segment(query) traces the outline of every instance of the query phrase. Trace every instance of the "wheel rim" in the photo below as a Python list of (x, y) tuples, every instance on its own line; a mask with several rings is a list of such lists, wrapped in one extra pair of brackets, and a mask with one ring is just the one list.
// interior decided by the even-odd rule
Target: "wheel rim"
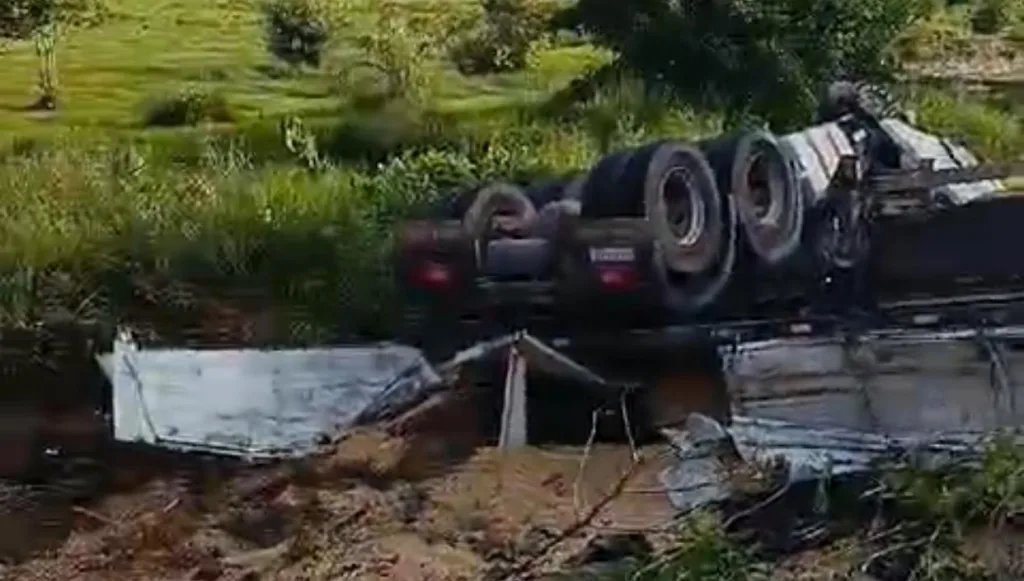
[(698, 195), (694, 177), (687, 169), (680, 167), (675, 167), (663, 176), (659, 185), (661, 203), (664, 204), (667, 224), (674, 236), (678, 247), (686, 247), (695, 245), (704, 232), (706, 220), (706, 207), (702, 198)]

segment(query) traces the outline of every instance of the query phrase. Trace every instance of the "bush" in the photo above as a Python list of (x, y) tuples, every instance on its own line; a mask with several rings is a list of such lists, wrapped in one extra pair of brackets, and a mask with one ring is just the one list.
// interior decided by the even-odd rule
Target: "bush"
[(147, 127), (169, 127), (194, 126), (204, 122), (233, 122), (236, 117), (230, 105), (224, 96), (218, 93), (212, 93), (194, 88), (188, 88), (172, 95), (154, 99), (144, 109), (142, 124)]
[(1016, 22), (1007, 33), (1007, 39), (1012, 43), (1018, 45), (1017, 50), (1024, 50), (1024, 15)]
[(523, 70), (527, 65), (532, 44), (543, 35), (555, 13), (554, 4), (525, 0), (481, 0), (483, 12), (481, 19), (473, 30), (462, 36), (450, 52), (450, 58), (463, 75), (475, 75)]
[(974, 31), (981, 34), (995, 34), (1000, 32), (1014, 24), (1024, 11), (1024, 3), (1019, 0), (978, 0), (973, 7), (971, 18), (971, 24)]
[(318, 0), (268, 0), (261, 5), (266, 45), (269, 52), (275, 57), (293, 67), (305, 65), (319, 69), (325, 48), (331, 36), (331, 23), (327, 6)]
[[(354, 30), (356, 35), (354, 41), (360, 53), (360, 60), (342, 63), (340, 73), (342, 87), (356, 84), (356, 75), (360, 69), (366, 69), (380, 77), (380, 100), (404, 99), (416, 104), (425, 98), (432, 80), (431, 72), (423, 62), (446, 50), (454, 15), (439, 7), (411, 11), (408, 6), (392, 0), (381, 0), (370, 7), (374, 13), (374, 21), (369, 27)], [(363, 85), (367, 82), (363, 78), (358, 85)]]
[(897, 40), (894, 48), (899, 59), (905, 61), (933, 61), (954, 54), (962, 53), (971, 46), (971, 32), (965, 14), (948, 10), (938, 10), (926, 18), (922, 18), (911, 25)]
[(619, 53), (623, 63), (642, 75), (649, 82), (667, 84), (692, 101), (728, 110), (733, 118), (756, 117), (770, 121), (781, 130), (807, 122), (822, 86), (837, 77), (853, 77), (868, 80), (883, 80), (894, 75), (896, 63), (886, 57), (893, 42), (924, 9), (921, 3), (904, 0), (840, 0), (825, 3), (800, 0), (773, 0), (761, 2), (676, 2), (672, 0), (653, 0), (637, 4), (615, 0), (580, 0), (573, 10), (577, 21), (594, 33), (597, 41)]
[(1024, 149), (1024, 122), (1019, 115), (997, 108), (977, 99), (970, 99), (935, 90), (929, 90), (918, 96), (915, 106), (917, 121), (924, 130), (938, 134), (962, 138), (967, 147), (983, 158), (992, 161), (1004, 161), (1018, 159)]

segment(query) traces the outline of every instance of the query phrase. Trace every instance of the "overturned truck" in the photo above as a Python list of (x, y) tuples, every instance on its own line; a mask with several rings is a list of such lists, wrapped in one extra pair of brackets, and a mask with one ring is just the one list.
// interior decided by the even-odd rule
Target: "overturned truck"
[[(881, 117), (856, 106), (834, 110), (816, 125), (784, 136), (756, 130), (693, 142), (664, 141), (607, 155), (585, 174), (527, 186), (494, 183), (454, 198), (429, 219), (406, 222), (398, 234), (398, 272), (407, 302), (408, 340), (439, 356), (473, 341), (525, 328), (609, 375), (674, 391), (698, 389), (680, 377), (703, 369), (714, 382), (736, 381), (742, 361), (776, 377), (806, 376), (806, 361), (818, 360), (821, 376), (884, 374), (892, 351), (934, 348), (949, 355), (949, 344), (963, 344), (995, 372), (973, 376), (988, 385), (1014, 381), (1005, 363), (1021, 345), (1014, 326), (1024, 314), (1024, 261), (1014, 249), (1024, 218), (1024, 198), (1007, 191), (1002, 179), (1024, 173), (1024, 164), (982, 164), (961, 144), (920, 131), (900, 117)], [(997, 423), (1020, 425), (1019, 412), (1011, 411)], [(927, 367), (928, 354), (913, 357)]]

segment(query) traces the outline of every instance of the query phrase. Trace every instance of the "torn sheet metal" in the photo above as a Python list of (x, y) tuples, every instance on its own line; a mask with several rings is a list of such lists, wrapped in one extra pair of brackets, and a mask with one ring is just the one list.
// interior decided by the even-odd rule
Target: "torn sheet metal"
[[(933, 160), (935, 170), (970, 168), (979, 165), (979, 160), (963, 146), (948, 140), (921, 131), (897, 119), (887, 119), (880, 121), (881, 127), (899, 148), (902, 155), (901, 166), (905, 169), (918, 168), (923, 160)], [(1004, 190), (1005, 186), (998, 180), (983, 180), (977, 182), (943, 185), (933, 190), (933, 196), (942, 196), (953, 204), (962, 204), (992, 196)]]
[(300, 455), (313, 451), (319, 443), (347, 427), (383, 417), (424, 396), (441, 382), (417, 349), (399, 345), (283, 350), (226, 350), (140, 349), (123, 332), (114, 343), (113, 353), (100, 358), (101, 367), (106, 370), (113, 386), (114, 436), (117, 441), (138, 442), (180, 450), (201, 451), (256, 459)]
[(846, 135), (837, 123), (826, 123), (782, 136), (779, 140), (780, 146), (796, 164), (798, 172), (801, 190), (809, 205), (824, 197), (831, 184), (842, 157), (855, 154), (855, 150)]
[[(801, 189), (809, 204), (822, 199), (830, 186), (842, 156), (856, 154), (850, 139), (837, 123), (824, 123), (779, 137), (779, 143), (796, 165)], [(879, 122), (883, 130), (901, 152), (900, 169), (917, 169), (924, 160), (932, 160), (935, 170), (968, 168), (979, 165), (979, 160), (966, 148), (949, 140), (921, 131), (897, 119), (884, 119)], [(994, 180), (984, 180), (976, 182), (942, 185), (932, 192), (933, 196), (943, 198), (957, 205), (989, 197), (1005, 190), (1004, 183)]]
[[(679, 461), (663, 472), (661, 477), (673, 506), (684, 511), (727, 499), (736, 492), (728, 471), (739, 462), (752, 466), (768, 466), (773, 459), (783, 458), (788, 469), (787, 486), (802, 481), (825, 479), (844, 475), (871, 471), (879, 460), (912, 453), (923, 464), (938, 467), (979, 457), (985, 436), (980, 434), (950, 434), (939, 437), (912, 435), (904, 437), (890, 437), (853, 430), (813, 428), (791, 422), (759, 419), (744, 416), (734, 417), (731, 426), (725, 428), (712, 419), (694, 413), (687, 420), (686, 430), (663, 430), (676, 449)], [(739, 452), (735, 462), (729, 457), (729, 451)]]
[(972, 330), (941, 332), (919, 331), (872, 332), (853, 338), (839, 337), (791, 338), (747, 343), (722, 349), (728, 391), (736, 415), (794, 422), (809, 426), (847, 429), (883, 435), (929, 434), (953, 431), (983, 433), (1024, 424), (1024, 353), (1017, 346), (1024, 337), (1024, 326), (979, 332)]
[(725, 377), (733, 409), (732, 423), (726, 428), (711, 419), (693, 413), (688, 419), (685, 430), (663, 430), (678, 451), (679, 462), (661, 475), (674, 506), (684, 511), (730, 497), (733, 491), (726, 467), (737, 462), (763, 466), (769, 458), (783, 458), (789, 469), (789, 483), (872, 470), (877, 461), (910, 453), (932, 466), (980, 458), (983, 443), (996, 434), (1019, 430), (1024, 424), (1024, 351), (1017, 350), (1024, 337), (1024, 326), (984, 330), (872, 332), (856, 337), (821, 337), (791, 338), (743, 343), (722, 349)]

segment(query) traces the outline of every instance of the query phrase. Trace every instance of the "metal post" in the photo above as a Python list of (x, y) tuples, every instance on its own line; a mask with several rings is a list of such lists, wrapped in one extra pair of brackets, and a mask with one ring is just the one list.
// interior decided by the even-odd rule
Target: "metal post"
[(499, 439), (499, 446), (503, 451), (526, 446), (528, 442), (527, 425), (526, 390), (526, 379), (527, 361), (519, 352), (515, 343), (509, 348), (505, 381), (501, 428)]

